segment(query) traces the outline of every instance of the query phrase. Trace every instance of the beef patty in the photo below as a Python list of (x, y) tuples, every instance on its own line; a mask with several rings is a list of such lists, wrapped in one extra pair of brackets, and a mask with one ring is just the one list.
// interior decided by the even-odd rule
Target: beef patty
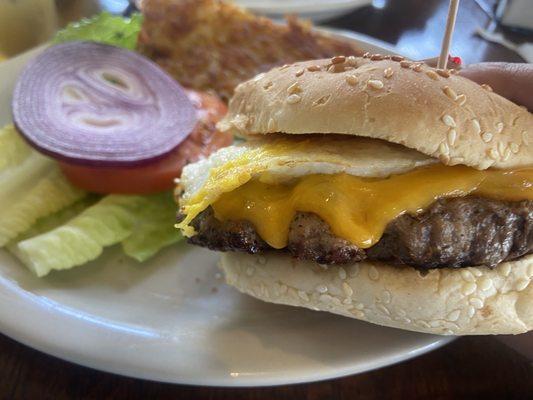
[(465, 197), (437, 200), (423, 213), (416, 215), (402, 215), (389, 223), (381, 239), (373, 246), (367, 249), (361, 249), (347, 241), (334, 235), (327, 223), (315, 214), (298, 212), (291, 222), (287, 247), (281, 250), (274, 250), (260, 237), (251, 223), (247, 221), (218, 221), (214, 216), (212, 209), (208, 208), (194, 219), (192, 225), (198, 234), (189, 239), (190, 243), (221, 251), (242, 251), (254, 254), (270, 251), (285, 251), (299, 259), (311, 260), (323, 264), (341, 264), (365, 260), (376, 260), (410, 265), (420, 268), (460, 267), (478, 265), (494, 266), (506, 260), (511, 260), (533, 252), (533, 201), (507, 202), (476, 197)]

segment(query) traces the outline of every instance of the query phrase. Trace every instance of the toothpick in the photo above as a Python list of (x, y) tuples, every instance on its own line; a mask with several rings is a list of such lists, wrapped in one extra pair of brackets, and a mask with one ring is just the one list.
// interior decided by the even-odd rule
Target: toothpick
[(451, 41), (456, 20), (457, 13), (459, 4), (459, 0), (450, 0), (446, 25), (446, 28), (441, 47), (441, 51), (437, 65), (438, 68), (442, 69), (446, 69)]

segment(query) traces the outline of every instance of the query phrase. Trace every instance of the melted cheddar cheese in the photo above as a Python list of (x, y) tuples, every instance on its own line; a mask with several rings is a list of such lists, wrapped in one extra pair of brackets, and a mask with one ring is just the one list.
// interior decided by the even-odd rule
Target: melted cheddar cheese
[(362, 178), (346, 174), (315, 174), (297, 178), (287, 183), (272, 184), (259, 179), (251, 180), (229, 192), (223, 194), (212, 204), (217, 220), (246, 220), (252, 222), (261, 237), (274, 248), (282, 248), (287, 245), (289, 226), (296, 212), (313, 212), (329, 224), (334, 234), (351, 242), (361, 248), (369, 248), (380, 239), (388, 223), (404, 213), (420, 213), (438, 198), (466, 196), (470, 194), (509, 201), (533, 200), (533, 169), (509, 170), (491, 170), (481, 171), (464, 166), (447, 166), (436, 164), (384, 179)]

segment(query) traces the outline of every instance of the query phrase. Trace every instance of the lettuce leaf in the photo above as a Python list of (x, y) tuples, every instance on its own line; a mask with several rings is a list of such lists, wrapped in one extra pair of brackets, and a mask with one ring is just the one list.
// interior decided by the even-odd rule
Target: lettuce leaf
[(122, 242), (122, 246), (124, 253), (140, 262), (143, 262), (155, 255), (163, 248), (178, 242), (184, 238), (175, 227), (176, 211), (176, 206), (171, 192), (167, 192), (160, 194), (150, 196), (150, 200), (146, 207), (142, 210), (138, 216), (137, 226), (131, 235)]
[(85, 196), (85, 192), (73, 187), (63, 176), (55, 162), (31, 149), (24, 141), (12, 126), (7, 126), (0, 131), (0, 247), (4, 246), (12, 239), (29, 228), (40, 218), (55, 212), (71, 204)]
[(63, 270), (84, 264), (97, 258), (103, 251), (105, 247), (119, 243), (131, 235), (135, 228), (140, 214), (150, 203), (150, 196), (109, 195), (84, 210), (65, 223), (49, 231), (21, 241), (11, 248), (12, 252), (33, 272), (40, 277), (44, 276), (53, 270)]
[(129, 18), (118, 16), (114, 16), (106, 12), (102, 13), (90, 18), (86, 18), (76, 22), (71, 23), (62, 30), (57, 33), (53, 41), (54, 44), (71, 41), (93, 41), (100, 42), (132, 50), (136, 47), (137, 39), (142, 23), (142, 15), (139, 13), (135, 13)]

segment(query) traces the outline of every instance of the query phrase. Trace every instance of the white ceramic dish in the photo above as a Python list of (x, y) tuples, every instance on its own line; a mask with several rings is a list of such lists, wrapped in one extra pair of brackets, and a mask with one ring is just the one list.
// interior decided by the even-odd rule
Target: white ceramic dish
[[(186, 384), (231, 386), (274, 385), (320, 380), (367, 371), (414, 357), (443, 345), (452, 339), (375, 326), (370, 324), (328, 314), (263, 303), (240, 294), (224, 285), (216, 269), (216, 254), (182, 244), (163, 252), (147, 264), (141, 265), (127, 259), (116, 249), (111, 249), (96, 261), (74, 270), (54, 274), (44, 279), (36, 278), (7, 253), (0, 250), (0, 332), (44, 352), (89, 367), (134, 377)], [(34, 55), (35, 51), (0, 64), (0, 124), (10, 123), (9, 101), (15, 80), (23, 65)], [(363, 50), (386, 52), (390, 51), (351, 34)]]
[(256, 13), (279, 19), (288, 14), (295, 14), (302, 18), (310, 19), (315, 22), (320, 22), (329, 20), (351, 12), (358, 8), (371, 4), (373, 0), (323, 0), (319, 1), (299, 0), (234, 0), (240, 5), (247, 8)]

